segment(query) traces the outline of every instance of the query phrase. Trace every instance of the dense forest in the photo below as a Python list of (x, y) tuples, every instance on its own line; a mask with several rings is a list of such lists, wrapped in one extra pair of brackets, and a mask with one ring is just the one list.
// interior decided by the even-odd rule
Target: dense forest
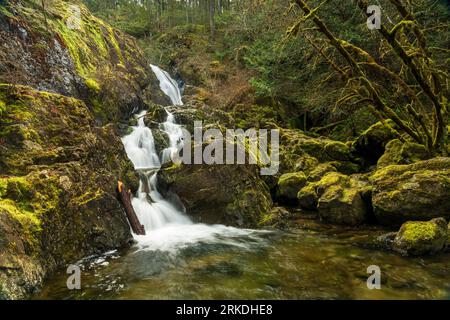
[[(449, 135), (450, 9), (447, 1), (429, 0), (39, 0), (1, 0), (0, 9), (0, 299), (448, 299), (450, 295), (450, 140)], [(251, 130), (270, 134), (270, 150), (253, 148)], [(229, 163), (227, 151), (219, 150), (218, 135), (236, 152), (243, 151), (243, 163)], [(82, 283), (74, 291), (69, 287), (67, 267), (82, 269)], [(182, 149), (183, 157), (210, 154), (207, 161), (190, 163), (173, 160)], [(369, 283), (370, 270), (379, 270), (382, 281)], [(228, 134), (230, 130), (245, 133), (242, 141)], [(270, 161), (274, 174), (261, 174)]]

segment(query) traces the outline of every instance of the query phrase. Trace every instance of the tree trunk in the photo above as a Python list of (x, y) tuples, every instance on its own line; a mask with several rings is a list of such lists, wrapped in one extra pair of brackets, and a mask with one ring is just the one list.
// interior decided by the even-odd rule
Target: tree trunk
[(211, 40), (215, 41), (215, 4), (215, 0), (209, 0), (209, 18), (210, 30)]
[(118, 180), (118, 191), (120, 200), (123, 206), (127, 216), (127, 218), (133, 231), (136, 235), (146, 235), (144, 226), (140, 223), (138, 217), (137, 217), (131, 202), (131, 195), (132, 197), (130, 190), (126, 191), (124, 186), (122, 182)]

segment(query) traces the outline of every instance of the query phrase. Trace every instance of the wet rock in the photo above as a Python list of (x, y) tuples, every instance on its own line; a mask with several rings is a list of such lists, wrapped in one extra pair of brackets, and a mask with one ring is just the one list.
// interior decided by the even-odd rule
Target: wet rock
[(171, 193), (177, 195), (185, 207), (188, 215), (198, 222), (217, 224), (217, 223), (242, 227), (256, 227), (271, 210), (272, 203), (268, 187), (260, 178), (258, 166), (249, 165), (173, 165), (164, 169), (158, 173), (158, 182), (163, 193)]
[(268, 214), (264, 216), (260, 223), (260, 227), (268, 227), (278, 229), (287, 229), (289, 226), (289, 221), (293, 216), (293, 214), (289, 211), (282, 207), (273, 207)]
[(427, 220), (437, 217), (450, 217), (450, 201), (448, 201), (450, 193), (450, 158), (441, 157), (425, 161), (421, 161), (408, 165), (392, 165), (378, 170), (369, 178), (373, 186), (372, 200), (376, 219), (381, 223), (387, 225), (399, 225), (410, 220)]
[(378, 236), (375, 240), (375, 245), (380, 247), (384, 249), (388, 249), (391, 250), (395, 239), (397, 235), (397, 232), (389, 232), (389, 233)]
[[(0, 134), (2, 138), (0, 157), (0, 281), (3, 285), (2, 291), (10, 298), (23, 298), (33, 293), (47, 276), (59, 268), (76, 261), (85, 256), (124, 246), (131, 237), (129, 226), (116, 195), (117, 180), (122, 180), (130, 189), (135, 189), (138, 181), (132, 166), (126, 155), (115, 125), (97, 126), (87, 107), (82, 101), (60, 95), (37, 91), (29, 87), (20, 86), (0, 85), (0, 100), (6, 107), (0, 119)], [(17, 139), (15, 130), (10, 128), (20, 128), (22, 139)]]
[(297, 195), (300, 190), (305, 186), (307, 181), (306, 176), (303, 172), (295, 172), (293, 173), (288, 173), (284, 174), (279, 178), (277, 186), (277, 198), (282, 202), (292, 202), (297, 200)]
[(403, 224), (393, 242), (393, 249), (401, 254), (408, 255), (418, 256), (422, 255), (435, 254), (442, 251), (445, 247), (448, 236), (448, 229), (446, 220), (442, 218), (436, 218), (429, 221), (409, 221)]

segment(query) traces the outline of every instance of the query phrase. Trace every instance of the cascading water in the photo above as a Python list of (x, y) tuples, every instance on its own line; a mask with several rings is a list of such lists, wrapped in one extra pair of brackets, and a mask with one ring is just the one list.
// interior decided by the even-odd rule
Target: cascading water
[[(162, 164), (170, 160), (171, 153), (177, 151), (182, 144), (182, 138), (183, 134), (180, 125), (176, 124), (174, 115), (166, 109), (168, 119), (160, 126), (169, 138), (169, 147), (164, 150), (160, 159), (157, 153), (151, 129), (146, 126), (144, 121), (145, 111), (137, 115), (138, 125), (134, 127), (131, 133), (122, 139), (127, 155), (134, 165), (135, 169), (139, 171), (141, 178), (139, 189), (135, 198), (133, 198), (132, 203), (139, 221), (144, 225), (147, 235), (143, 236), (134, 235), (140, 248), (150, 250), (172, 251), (183, 248), (191, 244), (202, 242), (203, 243), (219, 242), (226, 245), (245, 246), (238, 238), (244, 236), (251, 239), (256, 240), (261, 231), (241, 229), (219, 225), (194, 224), (184, 213), (180, 211), (157, 191), (157, 172)], [(169, 74), (156, 66), (150, 66), (160, 82), (160, 88), (170, 99), (174, 106), (183, 106), (181, 94), (176, 81), (171, 78)]]

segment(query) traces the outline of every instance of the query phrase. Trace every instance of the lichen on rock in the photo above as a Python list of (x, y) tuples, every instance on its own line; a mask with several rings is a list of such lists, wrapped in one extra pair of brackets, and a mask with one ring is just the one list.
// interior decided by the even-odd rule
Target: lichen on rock
[(398, 252), (405, 255), (411, 255), (415, 256), (419, 255), (434, 254), (441, 252), (446, 246), (448, 235), (448, 229), (446, 220), (442, 218), (436, 218), (429, 221), (409, 221), (404, 223), (397, 234), (393, 243), (393, 249)]

